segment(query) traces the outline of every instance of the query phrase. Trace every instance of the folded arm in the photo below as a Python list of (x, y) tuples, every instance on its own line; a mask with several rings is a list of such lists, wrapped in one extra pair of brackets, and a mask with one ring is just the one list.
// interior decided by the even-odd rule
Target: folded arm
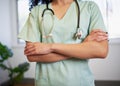
[(49, 53), (51, 54), (39, 55), (28, 55), (27, 57), (30, 62), (55, 62), (68, 59), (68, 57), (67, 56), (55, 53)]
[(102, 58), (106, 57), (108, 50), (107, 34), (99, 30), (95, 30), (90, 33), (92, 34), (89, 34), (83, 42), (79, 44), (48, 44), (36, 42), (34, 43), (27, 43), (25, 49), (25, 51), (24, 52), (27, 57), (29, 61), (34, 62), (54, 62), (63, 60), (68, 59), (72, 57), (83, 59), (96, 58)]
[(108, 36), (106, 32), (102, 32), (101, 30), (93, 30), (85, 39), (82, 43), (78, 44), (52, 44), (52, 49), (51, 47), (52, 52), (56, 52), (61, 54), (66, 55), (70, 57), (73, 57), (83, 59), (98, 58), (105, 58), (107, 56), (108, 50)]
[(51, 50), (53, 51), (51, 52), (56, 52), (61, 54), (66, 55), (70, 57), (75, 57), (76, 58), (83, 59), (98, 58), (105, 58), (107, 56), (108, 48), (108, 44), (106, 40), (105, 41), (99, 42), (92, 41), (80, 43), (81, 44), (53, 44)]

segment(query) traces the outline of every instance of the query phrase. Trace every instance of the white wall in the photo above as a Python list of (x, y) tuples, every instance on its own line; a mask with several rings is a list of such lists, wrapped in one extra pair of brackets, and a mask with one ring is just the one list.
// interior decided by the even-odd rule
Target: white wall
[(95, 79), (100, 80), (120, 80), (120, 43), (111, 44), (110, 42), (109, 47), (109, 51), (108, 55), (106, 59), (95, 59), (90, 61), (90, 65), (94, 75), (95, 75)]
[(11, 0), (1, 0), (0, 3), (0, 41), (1, 41), (9, 46), (11, 46), (11, 34), (10, 31), (11, 33), (10, 25), (11, 27), (10, 22), (10, 15), (9, 17), (10, 13), (10, 7), (9, 9), (10, 4), (9, 1)]
[[(9, 1), (7, 0), (1, 0), (0, 5), (0, 42), (1, 42), (8, 45), (9, 46), (11, 46), (11, 34), (10, 31), (11, 33), (10, 24), (10, 15), (9, 17), (10, 13), (9, 6)], [(8, 72), (4, 71), (3, 72), (0, 68), (0, 82), (4, 81), (7, 77), (6, 73)]]
[[(119, 68), (120, 62), (119, 63), (120, 59), (120, 50), (119, 52), (120, 47), (120, 43), (110, 43), (109, 49), (109, 53), (107, 58), (105, 59), (95, 59), (90, 61), (90, 66), (92, 70), (94, 75), (95, 75), (95, 79), (100, 80), (120, 80), (120, 66)], [(10, 60), (12, 64), (12, 66), (16, 66), (16, 65), (25, 61), (27, 61), (26, 57), (23, 54), (23, 47), (12, 47), (12, 45), (14, 41), (12, 40), (10, 39), (12, 39), (12, 35), (13, 29), (11, 25), (11, 22), (14, 23), (16, 22), (12, 22), (10, 14), (11, 8), (8, 8), (11, 6), (10, 1), (14, 1), (12, 0), (1, 0), (0, 5), (0, 41), (5, 44), (9, 46), (10, 48), (11, 46), (14, 53), (14, 55), (12, 59)], [(34, 78), (35, 74), (35, 63), (30, 63), (31, 65), (29, 71), (28, 70), (25, 74), (25, 77)], [(6, 76), (7, 72), (6, 71), (2, 71), (0, 68), (0, 83), (8, 79), (7, 74)]]

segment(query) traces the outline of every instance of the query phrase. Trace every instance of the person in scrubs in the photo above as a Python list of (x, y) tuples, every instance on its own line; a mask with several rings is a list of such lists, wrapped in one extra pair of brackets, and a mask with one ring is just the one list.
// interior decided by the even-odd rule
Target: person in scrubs
[[(89, 59), (101, 58), (102, 59), (106, 57), (108, 52), (108, 38), (107, 31), (105, 27), (101, 13), (98, 7), (95, 3), (91, 1), (87, 1), (77, 0), (78, 4), (80, 8), (80, 24), (79, 22), (80, 28), (79, 27), (80, 32), (79, 37), (73, 38), (76, 31), (78, 15), (78, 12), (76, 4), (74, 0), (51, 0), (53, 1), (49, 1), (48, 5), (49, 9), (53, 9), (54, 15), (49, 10), (45, 12), (43, 17), (41, 17), (42, 14), (44, 9), (46, 9), (46, 4), (43, 4), (37, 5), (32, 8), (28, 18), (22, 30), (19, 34), (18, 37), (26, 41), (26, 45), (25, 48), (24, 53), (29, 61), (32, 62), (36, 62), (35, 81), (35, 86), (95, 86), (94, 83), (94, 77), (88, 65)], [(43, 3), (46, 0), (42, 0)]]

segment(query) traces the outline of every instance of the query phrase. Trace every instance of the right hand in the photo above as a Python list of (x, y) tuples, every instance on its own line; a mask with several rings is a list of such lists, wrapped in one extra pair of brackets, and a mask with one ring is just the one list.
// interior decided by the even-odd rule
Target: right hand
[(32, 42), (30, 43), (26, 43), (25, 49), (24, 52), (25, 55), (35, 55), (42, 54), (40, 55), (44, 54), (48, 54), (52, 52), (51, 48), (52, 44), (43, 43), (37, 42)]

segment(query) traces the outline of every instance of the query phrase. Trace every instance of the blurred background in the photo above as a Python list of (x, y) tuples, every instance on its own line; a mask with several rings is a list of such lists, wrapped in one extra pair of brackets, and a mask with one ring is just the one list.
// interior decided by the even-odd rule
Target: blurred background
[[(101, 11), (107, 28), (108, 28), (109, 34), (109, 53), (106, 59), (94, 59), (90, 60), (89, 65), (90, 63), (90, 67), (95, 77), (95, 80), (112, 81), (120, 81), (120, 4), (119, 6), (120, 0), (91, 0), (96, 2), (100, 8)], [(10, 61), (12, 67), (14, 67), (20, 63), (25, 62), (25, 61), (28, 62), (28, 61), (24, 55), (23, 51), (24, 49), (24, 41), (17, 38), (17, 35), (21, 29), (29, 13), (29, 0), (0, 0), (0, 42), (8, 46), (8, 47), (12, 49), (13, 53), (13, 54), (12, 58), (9, 59), (9, 63)], [(24, 75), (25, 78), (30, 78), (34, 79), (35, 75), (35, 62), (31, 62), (30, 65), (29, 69)], [(0, 68), (0, 84), (5, 81), (9, 79), (7, 71), (5, 71)]]

